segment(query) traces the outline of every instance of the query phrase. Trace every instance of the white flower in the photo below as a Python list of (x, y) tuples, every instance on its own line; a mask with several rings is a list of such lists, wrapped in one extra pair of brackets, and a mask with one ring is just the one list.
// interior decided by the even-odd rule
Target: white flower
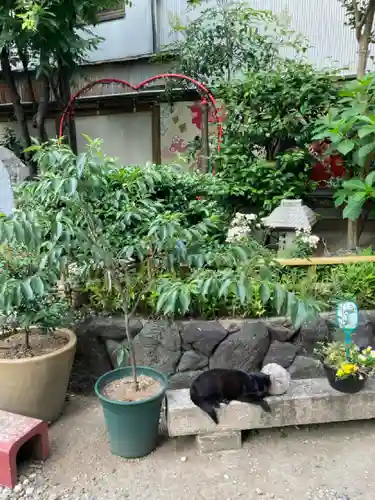
[(252, 221), (257, 219), (257, 218), (256, 214), (246, 214), (245, 216), (247, 220)]

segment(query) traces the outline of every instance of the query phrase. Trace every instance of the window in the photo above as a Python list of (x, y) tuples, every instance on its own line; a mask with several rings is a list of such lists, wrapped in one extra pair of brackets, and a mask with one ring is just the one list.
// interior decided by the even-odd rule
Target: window
[(121, 18), (125, 16), (125, 0), (118, 0), (112, 8), (107, 8), (103, 9), (98, 13), (99, 21), (107, 21)]

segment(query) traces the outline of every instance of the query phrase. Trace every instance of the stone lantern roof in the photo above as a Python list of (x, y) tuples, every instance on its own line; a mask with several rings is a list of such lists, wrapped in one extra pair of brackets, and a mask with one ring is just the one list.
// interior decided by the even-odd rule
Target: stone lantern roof
[(285, 199), (281, 201), (280, 205), (273, 210), (269, 216), (263, 218), (263, 224), (267, 227), (282, 230), (300, 230), (311, 231), (317, 220), (316, 216), (312, 209), (302, 204), (302, 199)]

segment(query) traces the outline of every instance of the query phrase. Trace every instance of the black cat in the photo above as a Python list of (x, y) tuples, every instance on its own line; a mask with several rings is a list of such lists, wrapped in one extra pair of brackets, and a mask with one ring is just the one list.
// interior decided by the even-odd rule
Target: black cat
[(220, 407), (220, 403), (228, 404), (232, 400), (260, 405), (265, 412), (271, 413), (271, 409), (268, 403), (264, 399), (269, 393), (271, 382), (270, 376), (261, 372), (255, 373), (248, 373), (235, 369), (218, 369), (209, 370), (199, 375), (193, 382), (190, 388), (190, 397), (193, 403), (209, 415), (214, 422), (218, 425), (218, 417), (215, 409)]

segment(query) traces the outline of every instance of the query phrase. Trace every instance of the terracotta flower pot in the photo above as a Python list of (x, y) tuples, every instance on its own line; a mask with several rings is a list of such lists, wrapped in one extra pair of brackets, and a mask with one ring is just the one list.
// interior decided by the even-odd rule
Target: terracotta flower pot
[(50, 422), (57, 420), (63, 409), (76, 347), (76, 335), (72, 331), (65, 329), (58, 329), (56, 333), (67, 338), (68, 342), (60, 348), (52, 352), (31, 358), (13, 359), (0, 359), (0, 409)]

